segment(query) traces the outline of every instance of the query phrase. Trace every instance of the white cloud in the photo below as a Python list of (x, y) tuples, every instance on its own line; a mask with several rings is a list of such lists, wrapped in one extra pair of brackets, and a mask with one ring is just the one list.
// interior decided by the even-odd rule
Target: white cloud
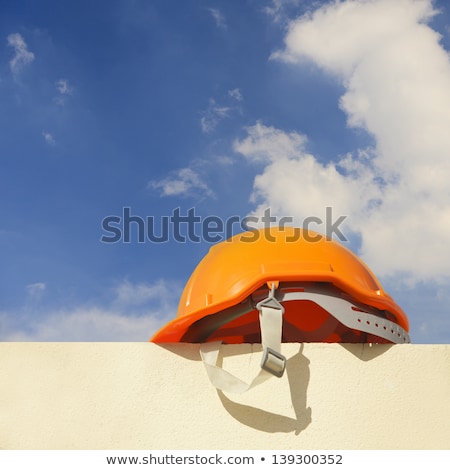
[(413, 280), (448, 280), (448, 241), (450, 233), (450, 194), (447, 187), (450, 176), (450, 63), (448, 55), (439, 42), (439, 35), (425, 23), (435, 14), (430, 0), (355, 0), (330, 3), (290, 23), (285, 39), (286, 48), (273, 56), (281, 60), (297, 63), (312, 62), (335, 77), (346, 88), (339, 105), (347, 116), (349, 126), (362, 128), (374, 137), (374, 149), (360, 149), (325, 165), (305, 151), (305, 138), (297, 133), (289, 133), (260, 124), (248, 129), (248, 137), (235, 143), (235, 149), (250, 160), (264, 162), (265, 168), (255, 180), (253, 198), (259, 203), (258, 210), (271, 205), (281, 213), (299, 217), (322, 214), (325, 206), (333, 206), (335, 214), (349, 215), (345, 226), (361, 236), (361, 254), (379, 276), (401, 274)]
[(23, 38), (19, 33), (10, 34), (7, 38), (8, 45), (14, 49), (14, 56), (9, 62), (11, 71), (16, 75), (21, 71), (24, 66), (33, 61), (35, 57), (32, 52), (28, 50), (28, 47)]
[(194, 196), (199, 195), (214, 196), (213, 192), (203, 180), (197, 172), (190, 168), (183, 168), (176, 171), (173, 175), (158, 181), (153, 180), (148, 183), (148, 187), (154, 189), (161, 190), (161, 196)]
[(126, 315), (121, 312), (106, 310), (99, 308), (77, 308), (70, 311), (62, 311), (52, 312), (39, 320), (25, 319), (28, 323), (26, 327), (16, 327), (7, 332), (2, 334), (2, 341), (147, 341), (154, 331), (160, 326), (160, 322), (150, 314), (139, 316)]
[(42, 134), (45, 140), (48, 144), (52, 146), (56, 144), (56, 142), (52, 134), (48, 132), (42, 132)]
[[(350, 214), (354, 217), (358, 215), (362, 208), (366, 208), (380, 197), (379, 192), (371, 186), (372, 175), (365, 165), (358, 165), (349, 157), (340, 161), (339, 165), (331, 163), (325, 165), (319, 162), (305, 150), (306, 137), (295, 132), (289, 133), (259, 123), (247, 129), (248, 136), (243, 140), (234, 142), (234, 150), (243, 155), (250, 161), (264, 164), (264, 171), (255, 178), (252, 196), (252, 201), (258, 203), (253, 215), (260, 216), (269, 205), (274, 216), (292, 216), (296, 224), (301, 224), (306, 217), (313, 216), (325, 220), (326, 207), (332, 207), (336, 216)], [(357, 178), (347, 178), (338, 170), (345, 166), (355, 174)]]
[(216, 25), (219, 29), (223, 29), (225, 30), (227, 29), (227, 25), (225, 17), (219, 9), (215, 8), (210, 8), (208, 9), (216, 24)]
[(304, 147), (307, 140), (306, 136), (301, 135), (296, 132), (287, 133), (272, 127), (267, 127), (259, 122), (254, 126), (247, 128), (248, 137), (241, 141), (234, 142), (234, 150), (245, 155), (248, 158), (253, 161), (272, 163), (280, 159), (288, 159), (294, 157), (303, 152)]
[[(104, 306), (75, 306), (71, 308), (51, 311), (44, 315), (33, 312), (17, 312), (13, 315), (9, 312), (0, 312), (0, 341), (147, 341), (157, 329), (169, 320), (175, 317), (179, 296), (178, 287), (159, 279), (153, 284), (140, 283), (135, 285), (125, 281), (112, 290), (114, 294), (110, 305)], [(45, 289), (45, 284), (37, 283), (26, 287), (31, 292), (40, 292)]]

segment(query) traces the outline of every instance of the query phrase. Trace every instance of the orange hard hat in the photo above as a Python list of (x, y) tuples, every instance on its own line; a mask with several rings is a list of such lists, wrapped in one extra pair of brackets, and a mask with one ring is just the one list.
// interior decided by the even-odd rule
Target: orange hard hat
[[(220, 340), (226, 343), (257, 342), (261, 341), (256, 304), (267, 292), (267, 286), (275, 288), (278, 297), (284, 308), (282, 342), (409, 342), (409, 324), (405, 313), (384, 290), (369, 268), (352, 252), (339, 243), (314, 232), (292, 227), (271, 227), (241, 233), (212, 247), (193, 272), (185, 287), (180, 300), (177, 317), (155, 334), (151, 340), (156, 343), (181, 342), (207, 342)], [(339, 305), (327, 302), (328, 297), (349, 303), (346, 313), (338, 315)]]

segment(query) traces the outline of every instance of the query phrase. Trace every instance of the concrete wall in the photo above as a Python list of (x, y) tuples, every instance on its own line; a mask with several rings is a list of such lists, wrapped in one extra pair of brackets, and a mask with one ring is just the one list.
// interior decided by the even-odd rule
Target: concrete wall
[[(1, 343), (0, 348), (0, 449), (15, 449), (287, 449), (450, 449), (450, 345), (388, 345), (283, 344), (283, 351), (289, 359), (285, 376), (280, 379), (274, 378), (243, 395), (224, 395), (211, 386), (199, 357), (198, 345), (172, 345), (164, 347), (148, 343)], [(245, 378), (259, 367), (260, 346), (240, 345), (223, 347), (224, 366)]]

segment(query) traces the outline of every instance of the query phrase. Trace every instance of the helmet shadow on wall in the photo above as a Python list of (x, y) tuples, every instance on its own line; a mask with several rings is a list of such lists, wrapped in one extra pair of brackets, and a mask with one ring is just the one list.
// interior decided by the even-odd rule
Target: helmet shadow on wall
[[(339, 345), (360, 360), (366, 362), (371, 360), (387, 352), (391, 348), (395, 346), (394, 344), (357, 343), (339, 343)], [(401, 347), (401, 345), (397, 345), (397, 347)]]
[[(227, 394), (220, 390), (216, 392), (222, 406), (232, 418), (244, 425), (259, 431), (269, 433), (294, 433), (298, 435), (305, 431), (312, 422), (313, 416), (312, 409), (308, 405), (308, 390), (310, 379), (310, 361), (304, 354), (304, 343), (298, 343), (298, 352), (287, 359), (285, 374), (289, 389), (290, 404), (282, 407), (292, 409), (294, 415), (288, 416), (244, 403), (238, 402), (238, 397), (243, 395)], [(401, 345), (361, 343), (338, 343), (341, 347), (361, 361), (366, 362), (370, 361), (389, 351), (394, 346), (401, 347)], [(170, 344), (158, 345), (169, 351), (192, 361), (199, 361), (199, 344), (183, 343), (182, 349), (179, 344)], [(271, 388), (270, 394), (275, 397), (278, 395), (286, 397), (286, 392), (280, 394), (280, 379), (274, 378), (264, 384), (265, 389), (264, 394), (268, 393), (267, 387)], [(220, 356), (220, 363), (229, 356), (240, 355), (236, 346), (222, 350)], [(260, 354), (259, 345), (254, 344), (252, 348), (252, 354)], [(258, 386), (253, 393), (258, 393)]]
[[(263, 432), (272, 433), (289, 433), (293, 432), (297, 435), (306, 429), (312, 422), (312, 413), (311, 408), (307, 406), (307, 392), (310, 376), (309, 360), (303, 353), (304, 344), (300, 344), (298, 352), (287, 360), (285, 372), (288, 380), (291, 403), (295, 417), (290, 417), (268, 411), (248, 405), (235, 402), (230, 396), (219, 390), (217, 392), (220, 400), (225, 409), (234, 419), (247, 426)], [(276, 378), (268, 382), (273, 388), (273, 393), (277, 395), (277, 390), (279, 386)]]
[[(305, 343), (300, 343), (298, 352), (287, 360), (285, 372), (288, 380), (292, 409), (296, 417), (290, 417), (234, 401), (233, 395), (225, 393), (219, 390), (217, 392), (219, 399), (226, 410), (234, 419), (247, 426), (260, 431), (270, 433), (289, 433), (293, 432), (297, 435), (306, 430), (313, 420), (312, 409), (308, 405), (307, 395), (310, 378), (310, 361), (303, 353)], [(364, 362), (370, 361), (385, 353), (396, 345), (390, 344), (352, 343), (338, 343), (342, 347), (356, 358)], [(273, 394), (277, 395), (279, 385), (276, 378), (268, 382), (273, 388)]]

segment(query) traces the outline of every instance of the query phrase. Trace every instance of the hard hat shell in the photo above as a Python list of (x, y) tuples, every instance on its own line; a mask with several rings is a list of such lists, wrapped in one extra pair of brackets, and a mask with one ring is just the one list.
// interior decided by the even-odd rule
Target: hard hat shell
[[(328, 283), (358, 304), (375, 310), (408, 331), (409, 327), (408, 320), (404, 312), (384, 290), (369, 268), (352, 252), (339, 243), (313, 231), (290, 227), (271, 227), (241, 233), (212, 247), (195, 269), (187, 283), (180, 299), (177, 317), (155, 334), (151, 341), (160, 343), (185, 341), (190, 327), (203, 318), (217, 314), (244, 301), (267, 284), (274, 283), (288, 286), (294, 283)], [(319, 307), (309, 302), (294, 302), (285, 316), (287, 321), (300, 326), (303, 331), (311, 331), (320, 326), (328, 315)], [(237, 318), (228, 326), (227, 333), (211, 335), (206, 341), (221, 339), (227, 342), (242, 342), (242, 337), (237, 331), (249, 322), (256, 322), (257, 318), (253, 311), (253, 318)], [(332, 342), (345, 340), (345, 334), (331, 335), (321, 340)], [(306, 315), (302, 315), (302, 326), (297, 312), (301, 306), (304, 311), (307, 303)], [(348, 335), (348, 342), (362, 341)], [(308, 336), (303, 336), (300, 341), (308, 341)]]

